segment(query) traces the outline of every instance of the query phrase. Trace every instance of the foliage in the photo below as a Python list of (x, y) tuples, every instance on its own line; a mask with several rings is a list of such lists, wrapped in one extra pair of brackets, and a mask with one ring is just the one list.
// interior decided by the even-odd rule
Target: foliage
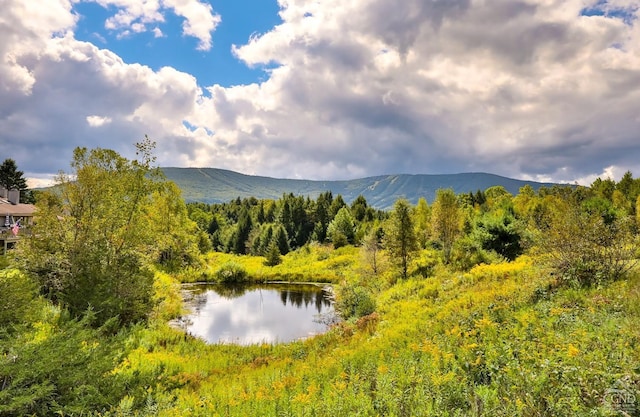
[(436, 194), (436, 198), (432, 207), (432, 229), (435, 239), (442, 245), (444, 262), (449, 263), (451, 259), (451, 253), (455, 242), (461, 232), (463, 217), (456, 196), (452, 189), (439, 189)]
[(249, 280), (247, 272), (239, 263), (233, 262), (227, 262), (219, 267), (215, 274), (215, 277), (218, 282), (230, 284), (231, 283), (239, 283), (246, 282)]
[(282, 261), (280, 251), (276, 242), (272, 241), (268, 247), (265, 262), (265, 266), (274, 266), (279, 265)]
[(523, 253), (524, 249), (522, 244), (523, 236), (522, 228), (511, 213), (499, 212), (495, 213), (482, 215), (476, 222), (474, 236), (480, 244), (482, 249), (493, 251), (509, 260), (514, 260)]
[(492, 263), (492, 257), (489, 252), (482, 247), (482, 243), (478, 239), (471, 235), (468, 235), (461, 238), (456, 241), (452, 250), (450, 261), (451, 268), (461, 271), (467, 271), (475, 266), (483, 263), (487, 264)]
[(592, 285), (621, 278), (635, 265), (634, 240), (631, 227), (634, 220), (626, 216), (613, 218), (606, 212), (591, 212), (564, 200), (557, 200), (550, 227), (544, 230), (540, 237), (540, 245), (544, 249), (548, 264), (552, 268), (561, 284)]
[(76, 317), (92, 308), (96, 317), (97, 326), (116, 316), (121, 323), (129, 323), (144, 319), (153, 307), (151, 300), (153, 280), (152, 261), (179, 261), (182, 266), (196, 256), (190, 248), (195, 237), (185, 235), (185, 230), (190, 231), (185, 209), (174, 187), (168, 186), (154, 176), (152, 150), (153, 144), (148, 140), (137, 145), (141, 160), (129, 161), (111, 150), (76, 148), (72, 164), (74, 175), (60, 174), (57, 179), (59, 194), (45, 194), (38, 202), (38, 221), (33, 230), (33, 235), (19, 244), (21, 267), (39, 282), (43, 292), (53, 301), (62, 304)]
[(328, 225), (327, 234), (336, 248), (354, 243), (355, 235), (355, 220), (350, 209), (346, 207), (342, 207), (338, 211), (335, 217)]
[(101, 329), (95, 330), (90, 326), (95, 318), (91, 313), (80, 320), (72, 320), (58, 310), (49, 308), (42, 319), (34, 323), (33, 329), (24, 332), (11, 339), (0, 339), (0, 412), (1, 416), (26, 415), (85, 415), (93, 411), (106, 410), (127, 394), (143, 399), (146, 387), (153, 383), (153, 375), (148, 378), (140, 373), (134, 378), (124, 378), (110, 373), (116, 363), (127, 355), (126, 341), (129, 336), (140, 329), (125, 329), (114, 335), (105, 335)]
[(0, 269), (0, 329), (8, 329), (12, 326), (27, 322), (32, 319), (37, 290), (36, 285), (24, 274), (17, 270), (9, 269)]
[(418, 245), (421, 249), (425, 249), (429, 240), (430, 240), (432, 234), (431, 229), (431, 207), (428, 206), (426, 199), (422, 197), (418, 201), (414, 211), (414, 221), (415, 233)]
[(364, 287), (343, 282), (338, 288), (336, 292), (336, 297), (335, 308), (343, 319), (348, 320), (354, 318), (358, 318), (372, 314), (376, 308), (376, 302), (373, 294)]
[(395, 204), (389, 220), (386, 224), (384, 235), (384, 245), (389, 252), (393, 263), (398, 267), (402, 278), (406, 279), (408, 276), (408, 269), (411, 258), (414, 256), (418, 249), (418, 245), (415, 233), (410, 203), (405, 199), (398, 199)]
[(140, 214), (146, 216), (151, 236), (155, 241), (154, 250), (157, 255), (156, 261), (164, 268), (170, 271), (178, 271), (186, 267), (199, 266), (201, 253), (206, 251), (211, 246), (209, 242), (201, 243), (202, 237), (197, 224), (188, 217), (188, 210), (180, 195), (180, 191), (174, 183), (164, 181), (154, 184), (155, 189), (151, 195), (149, 206)]
[(379, 274), (381, 263), (381, 252), (383, 245), (383, 240), (384, 232), (381, 226), (373, 225), (365, 235), (362, 242), (362, 246), (361, 250), (363, 254), (363, 257), (367, 266), (374, 275)]
[[(180, 313), (179, 289), (171, 274), (155, 271), (152, 320), (144, 326), (132, 326), (117, 332), (112, 321), (97, 329), (91, 326), (96, 317), (91, 313), (81, 320), (67, 318), (62, 310), (49, 306), (31, 319), (31, 326), (17, 326), (13, 338), (0, 331), (0, 415), (56, 414), (61, 415), (218, 416), (481, 416), (606, 416), (639, 414), (638, 403), (617, 403), (611, 394), (622, 393), (637, 399), (640, 392), (640, 354), (637, 324), (640, 319), (640, 273), (634, 268), (636, 227), (630, 207), (622, 208), (620, 195), (633, 195), (633, 181), (625, 185), (604, 186), (602, 196), (580, 187), (555, 187), (512, 197), (499, 188), (457, 197), (459, 221), (448, 264), (441, 263), (443, 242), (416, 251), (408, 265), (408, 279), (390, 280), (383, 269), (374, 274), (362, 258), (368, 244), (374, 245), (375, 254), (387, 259), (389, 252), (378, 248), (381, 231), (375, 220), (366, 219), (359, 225), (370, 232), (361, 249), (348, 244), (338, 249), (316, 242), (299, 246), (281, 257), (282, 263), (271, 267), (264, 266), (264, 257), (215, 252), (205, 255), (206, 267), (194, 266), (180, 271), (180, 279), (216, 278), (216, 270), (242, 274), (249, 280), (303, 280), (335, 283), (336, 305), (346, 320), (334, 324), (326, 333), (293, 343), (240, 346), (225, 344), (208, 345), (166, 325), (166, 320)], [(268, 224), (285, 228), (276, 218), (284, 203), (236, 200), (225, 207), (230, 211), (213, 213), (221, 228), (231, 231), (244, 209), (257, 229), (249, 238), (249, 248)], [(296, 211), (308, 226), (289, 225), (294, 245), (312, 223), (319, 233), (325, 220), (345, 207), (341, 202), (326, 204), (327, 216), (321, 221), (311, 199), (297, 202), (285, 195), (291, 217)], [(509, 260), (493, 248), (509, 248), (503, 229), (515, 234), (540, 236), (531, 246), (520, 247), (526, 253)], [(553, 269), (544, 268), (542, 260), (557, 259), (558, 253), (592, 267), (606, 268), (592, 275), (557, 269), (566, 263), (547, 263)], [(411, 213), (415, 233), (417, 212)], [(557, 285), (589, 282), (598, 285)], [(60, 203), (48, 196), (53, 207)], [(442, 220), (432, 217), (431, 226)], [(305, 215), (294, 207), (300, 203)]]
[[(627, 281), (608, 282), (600, 289), (560, 289), (543, 297), (533, 297), (553, 281), (534, 266), (538, 260), (524, 256), (512, 262), (477, 266), (463, 274), (453, 274), (440, 264), (430, 280), (408, 278), (377, 295), (368, 293), (376, 303), (376, 313), (339, 324), (327, 333), (307, 340), (277, 345), (260, 344), (248, 346), (206, 345), (198, 340), (181, 338), (176, 331), (160, 326), (138, 336), (138, 348), (131, 351), (112, 374), (124, 378), (152, 375), (159, 381), (148, 393), (130, 393), (110, 410), (113, 414), (132, 413), (163, 416), (184, 415), (275, 416), (284, 415), (340, 416), (344, 415), (451, 416), (471, 415), (514, 416), (545, 415), (562, 416), (589, 415), (618, 416), (608, 393), (620, 385), (637, 395), (640, 380), (633, 370), (640, 365), (640, 355), (635, 345), (640, 314), (640, 277), (635, 275)], [(360, 284), (348, 284), (353, 291), (363, 291)]]

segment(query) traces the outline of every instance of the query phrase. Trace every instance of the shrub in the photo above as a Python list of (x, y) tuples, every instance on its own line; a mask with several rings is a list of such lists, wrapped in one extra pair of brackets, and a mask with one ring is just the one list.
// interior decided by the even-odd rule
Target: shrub
[(224, 264), (216, 271), (215, 276), (217, 281), (223, 283), (238, 283), (247, 282), (249, 279), (247, 272), (241, 264), (231, 261)]
[(600, 284), (606, 281), (623, 278), (637, 263), (633, 253), (635, 246), (631, 217), (623, 217), (610, 219), (598, 213), (590, 213), (582, 211), (577, 207), (570, 206), (557, 211), (553, 219), (552, 227), (545, 231), (541, 237), (542, 248), (547, 252), (547, 263), (554, 271), (560, 284), (568, 285), (587, 286)]
[(482, 248), (481, 244), (470, 236), (466, 236), (455, 243), (451, 257), (451, 263), (455, 269), (462, 271), (467, 271), (477, 265), (484, 263), (491, 263), (491, 258), (487, 252)]
[(358, 318), (372, 314), (376, 309), (376, 303), (372, 294), (366, 289), (360, 286), (356, 286), (351, 284), (343, 283), (338, 289), (336, 295), (336, 301), (335, 308), (343, 319), (347, 320), (353, 318)]
[(33, 305), (36, 294), (36, 286), (26, 275), (16, 270), (0, 270), (0, 327), (10, 326), (27, 320)]

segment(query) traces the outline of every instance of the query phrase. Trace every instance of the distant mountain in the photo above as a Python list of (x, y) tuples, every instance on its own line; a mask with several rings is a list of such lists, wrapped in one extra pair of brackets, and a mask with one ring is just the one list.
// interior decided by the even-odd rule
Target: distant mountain
[(435, 198), (436, 190), (440, 188), (451, 188), (457, 193), (476, 192), (494, 186), (502, 186), (515, 196), (521, 187), (528, 184), (535, 190), (542, 186), (551, 186), (555, 184), (518, 180), (486, 173), (470, 173), (435, 175), (388, 175), (341, 181), (323, 181), (284, 179), (247, 175), (232, 171), (213, 168), (177, 168), (167, 167), (162, 169), (166, 177), (177, 184), (182, 191), (183, 198), (188, 202), (222, 203), (230, 201), (238, 197), (242, 198), (253, 197), (260, 199), (279, 199), (284, 194), (292, 193), (296, 195), (308, 196), (314, 199), (322, 192), (331, 191), (334, 196), (340, 194), (347, 203), (351, 203), (358, 195), (363, 195), (371, 206), (380, 209), (389, 209), (400, 196), (406, 198), (414, 205), (422, 196), (431, 204)]

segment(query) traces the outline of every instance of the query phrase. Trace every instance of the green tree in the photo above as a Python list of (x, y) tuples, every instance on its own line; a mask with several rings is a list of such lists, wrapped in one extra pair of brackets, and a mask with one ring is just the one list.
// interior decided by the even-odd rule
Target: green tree
[(355, 236), (355, 220), (350, 210), (347, 206), (343, 206), (337, 213), (333, 220), (329, 224), (327, 231), (328, 236), (332, 241), (336, 248), (349, 244), (353, 244)]
[[(38, 219), (31, 238), (23, 240), (19, 247), (22, 268), (39, 282), (43, 291), (54, 301), (64, 305), (75, 316), (79, 316), (89, 309), (93, 309), (98, 325), (116, 316), (122, 324), (144, 319), (151, 310), (153, 275), (150, 265), (158, 259), (166, 244), (158, 245), (174, 234), (172, 228), (164, 229), (167, 218), (152, 214), (159, 211), (155, 203), (159, 194), (170, 192), (171, 188), (163, 187), (157, 170), (150, 167), (154, 160), (152, 153), (154, 144), (146, 137), (144, 142), (137, 144), (139, 160), (129, 161), (111, 150), (76, 148), (71, 165), (74, 171), (73, 175), (61, 173), (56, 180), (59, 196), (47, 192), (38, 204)], [(184, 223), (177, 218), (168, 223), (181, 228)], [(164, 236), (159, 235), (159, 230), (164, 230)]]
[(23, 171), (18, 170), (16, 162), (12, 159), (8, 157), (0, 166), (0, 186), (8, 190), (16, 189), (20, 191), (20, 201), (24, 203), (33, 203), (33, 197), (27, 186)]
[(414, 213), (415, 234), (419, 245), (422, 249), (426, 248), (428, 242), (431, 235), (431, 210), (425, 198), (421, 196), (417, 203)]
[(351, 206), (351, 210), (353, 215), (356, 220), (360, 222), (364, 221), (366, 216), (368, 212), (368, 205), (366, 200), (364, 196), (358, 194), (358, 197), (352, 202)]
[(560, 284), (585, 286), (622, 278), (637, 262), (634, 253), (634, 236), (632, 232), (633, 217), (627, 215), (613, 216), (599, 210), (589, 210), (589, 207), (581, 206), (570, 200), (556, 199), (549, 226), (542, 229), (539, 235), (539, 242), (547, 259), (547, 264), (554, 270)]
[(442, 246), (444, 259), (445, 263), (449, 263), (451, 259), (451, 252), (454, 244), (462, 229), (463, 216), (453, 189), (439, 189), (436, 193), (436, 198), (432, 207), (432, 229), (434, 237)]
[(272, 240), (267, 249), (266, 252), (264, 265), (269, 266), (274, 266), (279, 265), (282, 261), (280, 251), (277, 242), (274, 240)]
[(482, 215), (476, 220), (475, 229), (473, 234), (475, 239), (480, 243), (482, 249), (494, 251), (508, 260), (513, 261), (523, 252), (522, 239), (522, 227), (511, 214), (498, 210)]
[(273, 239), (276, 243), (281, 254), (286, 255), (291, 249), (289, 245), (289, 239), (286, 232), (285, 228), (281, 225), (277, 225), (273, 233)]
[(199, 244), (200, 232), (197, 223), (190, 219), (187, 208), (181, 196), (181, 191), (174, 182), (161, 182), (156, 185), (156, 189), (151, 196), (151, 205), (146, 210), (152, 234), (156, 236), (156, 249), (159, 254), (157, 259), (163, 267), (171, 271), (179, 270), (187, 266), (198, 265), (201, 246), (204, 251), (211, 247), (210, 242)]
[(385, 228), (385, 236), (384, 243), (390, 254), (392, 262), (400, 269), (402, 278), (408, 278), (408, 267), (410, 260), (417, 251), (418, 247), (414, 226), (412, 214), (412, 208), (408, 200), (401, 198), (395, 202), (393, 210)]

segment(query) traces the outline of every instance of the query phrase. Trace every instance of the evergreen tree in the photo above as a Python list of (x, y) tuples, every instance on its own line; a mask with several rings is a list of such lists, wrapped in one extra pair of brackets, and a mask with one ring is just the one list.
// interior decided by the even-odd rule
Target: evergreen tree
[(355, 220), (360, 222), (364, 221), (368, 211), (367, 212), (368, 205), (366, 200), (364, 196), (360, 195), (351, 203), (351, 210)]
[(290, 247), (288, 242), (289, 240), (285, 229), (280, 225), (276, 229), (273, 236), (281, 254), (286, 255), (290, 251)]
[(266, 259), (264, 263), (267, 266), (276, 266), (282, 262), (280, 251), (277, 242), (274, 240), (272, 240), (268, 247), (266, 255)]
[(335, 217), (328, 226), (327, 233), (336, 248), (349, 244), (353, 244), (355, 236), (355, 221), (348, 207), (344, 206), (338, 212)]
[(333, 200), (330, 205), (329, 212), (330, 219), (332, 219), (336, 216), (340, 209), (347, 206), (342, 196), (339, 193)]
[(247, 244), (251, 231), (252, 227), (252, 223), (251, 218), (249, 212), (246, 208), (243, 208), (240, 214), (239, 220), (238, 220), (236, 232), (233, 237), (231, 250), (237, 254), (247, 254)]
[(0, 186), (8, 190), (16, 189), (20, 191), (20, 202), (25, 203), (33, 203), (33, 197), (27, 186), (23, 171), (18, 170), (16, 162), (12, 159), (8, 158), (0, 166)]

